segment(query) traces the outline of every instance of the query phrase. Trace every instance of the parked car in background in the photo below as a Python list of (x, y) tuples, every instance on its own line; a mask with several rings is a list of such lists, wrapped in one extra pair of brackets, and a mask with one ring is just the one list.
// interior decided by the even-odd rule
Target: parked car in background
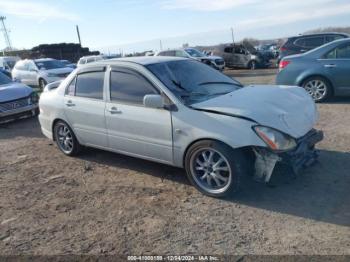
[(234, 44), (224, 46), (222, 45), (216, 48), (213, 52), (213, 54), (223, 57), (224, 60), (227, 67), (234, 68), (247, 68), (253, 70), (257, 68), (267, 68), (270, 64), (270, 60), (269, 62), (270, 57), (265, 54), (258, 51), (251, 45), (244, 43), (240, 44)]
[(6, 122), (16, 119), (34, 116), (38, 114), (38, 96), (33, 90), (33, 89), (21, 83), (15, 82), (10, 78), (1, 73), (0, 74), (0, 124)]
[(74, 69), (78, 66), (77, 65), (68, 60), (60, 60), (60, 62), (61, 62), (67, 67), (69, 67)]
[(19, 81), (27, 85), (34, 86), (39, 86), (43, 90), (46, 84), (60, 80), (66, 78), (73, 70), (73, 69), (64, 65), (61, 61), (49, 58), (44, 58), (40, 59), (35, 59), (33, 60), (29, 59), (21, 60), (16, 63), (12, 72), (12, 76), (13, 80)]
[(276, 163), (281, 161), (290, 166), (297, 172), (314, 162), (318, 156), (313, 146), (324, 137), (322, 133), (313, 129), (318, 117), (317, 109), (311, 97), (301, 87), (255, 86), (243, 87), (239, 82), (204, 64), (190, 59), (157, 56), (155, 57), (139, 57), (108, 60), (88, 65), (75, 71), (57, 87), (42, 93), (40, 100), (40, 112), (39, 119), (42, 131), (47, 137), (56, 141), (58, 148), (66, 155), (76, 155), (83, 146), (94, 147), (162, 163), (185, 168), (189, 179), (194, 186), (205, 194), (217, 197), (225, 196), (237, 190), (242, 177), (254, 172), (255, 178), (268, 183)]
[(16, 62), (20, 60), (20, 58), (15, 56), (3, 56), (5, 57), (0, 57), (0, 69), (7, 71), (8, 73), (12, 73), (11, 72)]
[(77, 64), (77, 67), (82, 66), (82, 65), (98, 61), (105, 60), (101, 57), (103, 56), (97, 55), (93, 55), (95, 56), (85, 56), (80, 58)]
[(157, 54), (157, 56), (173, 56), (177, 57), (188, 58), (196, 60), (206, 64), (218, 70), (222, 71), (225, 67), (225, 63), (222, 57), (216, 56), (209, 56), (196, 49), (192, 48), (185, 48), (183, 49), (178, 49), (162, 51)]
[(286, 56), (296, 54), (304, 53), (318, 47), (330, 42), (340, 39), (347, 38), (350, 36), (344, 33), (316, 33), (318, 34), (313, 34), (301, 35), (288, 38), (285, 43), (281, 45), (278, 59), (277, 63)]
[(303, 54), (284, 57), (280, 62), (280, 71), (277, 76), (276, 83), (282, 85), (297, 85), (305, 88), (316, 102), (321, 102), (333, 96), (350, 96), (350, 39), (341, 39), (327, 44)]

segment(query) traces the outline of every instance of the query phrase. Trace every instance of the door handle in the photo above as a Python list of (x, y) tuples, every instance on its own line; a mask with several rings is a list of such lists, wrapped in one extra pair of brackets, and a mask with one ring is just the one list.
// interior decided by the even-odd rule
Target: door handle
[(66, 102), (66, 106), (71, 107), (75, 106), (75, 104), (70, 100)]
[(326, 68), (333, 68), (338, 67), (334, 64), (327, 64), (323, 66)]
[(123, 113), (115, 107), (112, 107), (106, 111), (110, 112), (112, 114), (118, 114)]

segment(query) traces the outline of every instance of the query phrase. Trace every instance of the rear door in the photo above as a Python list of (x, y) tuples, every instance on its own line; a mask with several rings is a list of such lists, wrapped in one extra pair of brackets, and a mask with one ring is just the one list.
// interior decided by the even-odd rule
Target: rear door
[(146, 94), (160, 94), (159, 90), (145, 77), (138, 72), (125, 68), (113, 67), (110, 73), (110, 85), (109, 100), (106, 105), (106, 122), (108, 134), (109, 147), (115, 151), (166, 163), (173, 163), (172, 144), (172, 135), (171, 112), (165, 109), (148, 108), (143, 106), (143, 99)]
[(108, 148), (107, 137), (107, 133), (105, 123), (105, 103), (104, 99), (105, 71), (105, 67), (93, 67), (81, 72), (74, 79), (67, 88), (64, 99), (64, 113), (80, 142), (85, 145), (103, 148)]
[(225, 47), (224, 50), (223, 54), (220, 54), (223, 58), (225, 62), (226, 66), (230, 67), (234, 67), (235, 63), (234, 62), (234, 54), (233, 47), (229, 46), (230, 47)]
[(324, 59), (320, 60), (328, 76), (332, 81), (337, 93), (346, 95), (350, 95), (350, 43), (346, 43), (340, 45), (325, 55)]

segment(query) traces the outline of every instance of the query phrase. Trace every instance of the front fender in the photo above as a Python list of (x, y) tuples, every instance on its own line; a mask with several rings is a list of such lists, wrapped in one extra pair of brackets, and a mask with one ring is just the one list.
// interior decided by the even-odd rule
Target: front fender
[(266, 145), (255, 133), (252, 128), (252, 127), (258, 123), (249, 120), (231, 116), (214, 113), (205, 112), (192, 109), (188, 109), (184, 110), (180, 110), (172, 113), (173, 129), (174, 166), (182, 167), (185, 153), (189, 146), (195, 141), (207, 139), (217, 140), (222, 142), (233, 148), (239, 148), (249, 146), (255, 146), (266, 147)]

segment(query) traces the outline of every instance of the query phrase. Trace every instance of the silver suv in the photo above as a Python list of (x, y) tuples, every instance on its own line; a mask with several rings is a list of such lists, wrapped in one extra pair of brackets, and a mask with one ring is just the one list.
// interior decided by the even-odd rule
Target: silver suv
[(37, 59), (31, 60), (27, 59), (18, 61), (15, 65), (12, 71), (12, 76), (13, 80), (22, 82), (27, 85), (34, 86), (39, 86), (42, 90), (46, 85), (46, 84), (65, 79), (73, 70), (73, 69), (64, 65), (61, 61), (49, 58), (45, 58), (43, 59)]

